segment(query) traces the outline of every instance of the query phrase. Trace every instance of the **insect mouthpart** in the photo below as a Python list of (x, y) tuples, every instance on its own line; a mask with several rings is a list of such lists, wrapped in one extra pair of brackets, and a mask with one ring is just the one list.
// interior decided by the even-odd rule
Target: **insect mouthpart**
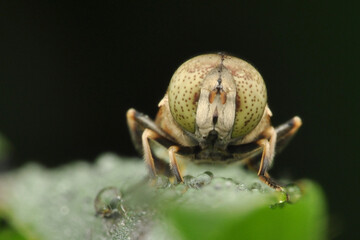
[(209, 133), (208, 137), (207, 135), (206, 141), (208, 144), (209, 145), (213, 145), (211, 146), (215, 145), (216, 141), (218, 138), (218, 132), (215, 130), (211, 130)]

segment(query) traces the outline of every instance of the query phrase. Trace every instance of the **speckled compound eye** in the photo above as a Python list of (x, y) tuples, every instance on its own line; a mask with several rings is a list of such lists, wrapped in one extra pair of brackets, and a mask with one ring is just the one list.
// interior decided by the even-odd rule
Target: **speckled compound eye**
[[(245, 135), (255, 128), (260, 121), (267, 103), (267, 96), (265, 84), (261, 76), (255, 68), (248, 63), (240, 59), (233, 57), (220, 54), (208, 54), (195, 57), (182, 64), (173, 75), (168, 90), (169, 107), (172, 115), (177, 123), (185, 130), (192, 133), (196, 132), (196, 113), (202, 111), (197, 111), (198, 102), (204, 79), (212, 74), (212, 70), (217, 69), (224, 69), (219, 71), (219, 76), (227, 77), (222, 75), (220, 71), (231, 73), (227, 78), (235, 82), (236, 90), (236, 98), (230, 98), (225, 101), (235, 101), (234, 108), (235, 114), (228, 113), (225, 117), (232, 118), (227, 122), (233, 122), (233, 127), (229, 132), (231, 131), (231, 138), (241, 137)], [(207, 86), (211, 85), (211, 80), (207, 79)], [(214, 87), (217, 83), (218, 79), (214, 78)], [(214, 124), (214, 130), (217, 124), (222, 124), (219, 122)], [(226, 132), (219, 135), (227, 136)], [(224, 85), (227, 82), (223, 81)]]
[(267, 93), (265, 84), (259, 72), (252, 66), (248, 63), (238, 58), (227, 56), (224, 61), (224, 66), (231, 72), (236, 84), (236, 109), (235, 120), (232, 134), (232, 138), (240, 137), (245, 135), (255, 128), (261, 119), (263, 115), (267, 102)]
[(206, 55), (200, 55), (189, 60), (183, 64), (177, 69), (172, 78), (168, 90), (169, 105), (172, 115), (178, 124), (184, 129), (192, 133), (195, 133), (195, 124), (197, 104), (199, 97), (201, 85), (208, 72), (217, 67), (221, 62), (219, 55), (213, 54)]

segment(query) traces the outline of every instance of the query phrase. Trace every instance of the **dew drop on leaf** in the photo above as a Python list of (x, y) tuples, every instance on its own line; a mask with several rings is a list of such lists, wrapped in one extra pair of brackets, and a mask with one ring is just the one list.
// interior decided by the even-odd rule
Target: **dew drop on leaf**
[(107, 187), (100, 190), (97, 195), (94, 202), (95, 212), (96, 210), (96, 215), (99, 216), (106, 218), (117, 218), (122, 216), (126, 214), (125, 208), (124, 208), (123, 204), (123, 200), (120, 193), (118, 189), (114, 187)]

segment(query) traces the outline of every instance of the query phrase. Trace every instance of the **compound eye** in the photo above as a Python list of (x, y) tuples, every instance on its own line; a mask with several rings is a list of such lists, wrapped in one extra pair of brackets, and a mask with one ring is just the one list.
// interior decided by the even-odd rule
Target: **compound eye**
[(177, 69), (172, 78), (169, 85), (168, 90), (169, 107), (172, 115), (176, 122), (185, 130), (191, 133), (195, 133), (196, 115), (197, 105), (199, 98), (201, 86), (202, 83), (207, 74), (221, 63), (221, 59), (220, 55), (214, 54), (209, 54), (205, 55), (201, 55), (193, 58), (184, 63)]
[(259, 72), (250, 64), (240, 59), (233, 57), (227, 57), (224, 61), (224, 66), (231, 71), (236, 85), (236, 109), (234, 125), (231, 138), (243, 137), (256, 127), (260, 121), (263, 115), (267, 102), (267, 93), (265, 84)]

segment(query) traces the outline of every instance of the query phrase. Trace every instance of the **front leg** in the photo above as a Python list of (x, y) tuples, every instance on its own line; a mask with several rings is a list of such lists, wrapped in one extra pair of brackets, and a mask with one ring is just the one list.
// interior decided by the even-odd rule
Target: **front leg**
[(174, 142), (174, 140), (170, 135), (165, 132), (152, 120), (146, 115), (132, 108), (128, 110), (126, 115), (128, 127), (129, 129), (130, 135), (136, 149), (140, 154), (144, 154), (143, 143), (144, 142), (142, 138), (145, 129), (148, 129), (156, 133), (159, 138), (165, 139), (171, 142)]
[(275, 148), (277, 137), (277, 133), (273, 127), (269, 127), (264, 133), (265, 138), (258, 140), (257, 143), (263, 149), (261, 159), (260, 166), (258, 171), (258, 175), (261, 181), (265, 183), (269, 186), (277, 190), (278, 191), (283, 191), (283, 188), (273, 180), (271, 178), (268, 173), (268, 171), (270, 168), (272, 164), (275, 153)]
[(159, 135), (155, 132), (149, 129), (145, 129), (142, 135), (142, 143), (144, 155), (144, 158), (146, 163), (149, 168), (151, 177), (155, 177), (157, 175), (156, 170), (154, 158), (153, 158), (149, 142), (149, 139), (154, 139), (159, 138)]
[[(149, 168), (151, 177), (153, 177), (157, 176), (157, 168), (156, 168), (154, 159), (149, 142), (149, 139), (154, 140), (160, 137), (157, 133), (149, 129), (145, 129), (142, 135), (142, 143), (144, 151), (144, 155), (145, 161)], [(176, 158), (175, 155), (180, 149), (180, 147), (175, 145), (168, 147), (168, 151), (170, 163), (169, 162), (170, 168), (178, 183), (183, 183), (184, 181), (181, 171), (180, 167)]]
[(171, 146), (168, 150), (170, 162), (170, 168), (176, 178), (178, 183), (183, 183), (184, 181), (180, 168), (180, 167), (176, 159), (175, 154), (175, 153), (179, 151), (180, 149), (178, 146), (174, 145), (175, 146)]
[[(249, 168), (254, 170), (258, 170), (258, 174), (260, 179), (268, 185), (276, 189), (280, 190), (279, 185), (274, 182), (270, 177), (267, 171), (269, 170), (272, 164), (275, 152), (280, 152), (287, 144), (292, 138), (301, 126), (303, 121), (298, 117), (296, 116), (288, 121), (278, 126), (274, 129), (273, 127), (268, 128), (264, 133), (264, 138), (257, 141), (256, 144), (259, 146), (258, 149), (254, 148), (250, 153), (247, 159), (245, 160)], [(257, 156), (262, 153), (260, 165), (259, 170), (256, 164), (257, 160), (258, 160)]]

